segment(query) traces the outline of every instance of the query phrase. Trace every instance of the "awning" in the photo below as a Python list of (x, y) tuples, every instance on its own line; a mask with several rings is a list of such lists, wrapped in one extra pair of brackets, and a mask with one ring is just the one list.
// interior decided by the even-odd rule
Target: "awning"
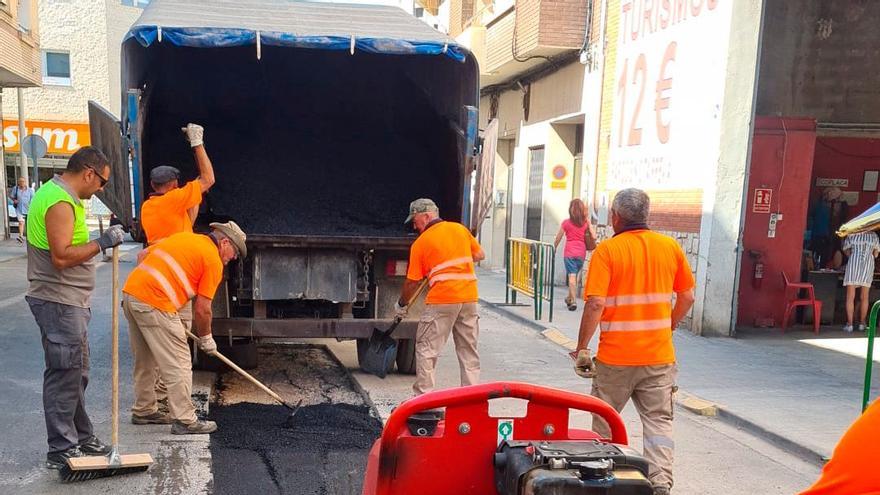
[(286, 0), (204, 0), (197, 2), (186, 0), (153, 0), (127, 33), (126, 40), (132, 38), (145, 47), (155, 42), (168, 42), (178, 46), (207, 48), (249, 45), (285, 46), (302, 48), (340, 50), (353, 50), (396, 55), (446, 55), (458, 61), (464, 61), (470, 52), (452, 39), (398, 8), (372, 5), (313, 2)]

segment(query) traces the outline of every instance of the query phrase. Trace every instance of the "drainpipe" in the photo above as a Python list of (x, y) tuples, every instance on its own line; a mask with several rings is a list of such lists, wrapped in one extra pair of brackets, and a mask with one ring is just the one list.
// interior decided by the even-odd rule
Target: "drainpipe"
[(6, 205), (7, 185), (7, 173), (4, 159), (5, 147), (4, 143), (3, 112), (3, 88), (0, 86), (0, 188), (2, 188), (2, 193), (4, 197), (4, 212), (2, 216), (2, 239), (7, 241), (10, 237), (10, 227), (8, 221), (8, 209)]
[[(16, 88), (18, 105), (18, 119), (19, 137), (18, 141), (19, 145), (19, 152), (20, 176), (25, 178), (30, 183), (29, 179), (27, 161), (24, 151), (23, 140), (26, 135), (24, 113), (23, 93), (21, 88)], [(39, 179), (36, 177), (35, 181)]]

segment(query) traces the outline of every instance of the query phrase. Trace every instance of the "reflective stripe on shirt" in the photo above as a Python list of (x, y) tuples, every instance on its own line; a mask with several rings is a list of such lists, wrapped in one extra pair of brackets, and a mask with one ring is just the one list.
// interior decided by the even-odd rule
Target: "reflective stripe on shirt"
[(600, 322), (600, 329), (604, 332), (648, 331), (669, 328), (671, 331), (671, 318), (660, 318), (662, 319), (646, 320), (624, 321), (606, 321)]
[(429, 278), (429, 286), (433, 286), (436, 282), (451, 280), (477, 280), (476, 274), (472, 273), (442, 273)]
[(629, 305), (654, 304), (657, 303), (667, 303), (671, 301), (672, 297), (672, 293), (650, 293), (646, 294), (642, 294), (622, 295), (606, 297), (605, 302), (605, 307), (613, 307)]
[(185, 272), (178, 262), (168, 253), (160, 249), (152, 249), (153, 253), (155, 254), (166, 263), (178, 279), (186, 294), (188, 299), (192, 299), (196, 294), (191, 285), (187, 277)]
[(153, 277), (160, 286), (168, 299), (177, 309), (184, 305), (179, 300), (174, 289), (168, 279), (160, 272), (154, 268), (142, 262), (137, 268), (144, 271)]

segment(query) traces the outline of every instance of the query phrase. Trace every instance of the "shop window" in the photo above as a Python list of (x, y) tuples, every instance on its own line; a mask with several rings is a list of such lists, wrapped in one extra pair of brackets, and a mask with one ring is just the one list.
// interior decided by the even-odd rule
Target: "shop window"
[(70, 54), (66, 52), (44, 50), (42, 53), (43, 83), (47, 85), (66, 86), (71, 86), (70, 58)]

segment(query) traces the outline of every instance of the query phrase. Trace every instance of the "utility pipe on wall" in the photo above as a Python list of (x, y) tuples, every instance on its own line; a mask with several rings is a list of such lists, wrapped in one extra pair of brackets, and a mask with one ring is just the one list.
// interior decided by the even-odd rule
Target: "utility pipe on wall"
[[(24, 149), (22, 142), (26, 134), (25, 125), (24, 110), (23, 93), (21, 88), (16, 88), (18, 105), (18, 123), (19, 133), (18, 137), (19, 149), (19, 154), (20, 176), (25, 178), (30, 183), (28, 172), (27, 160), (25, 156)], [(39, 180), (35, 177), (35, 181)]]

